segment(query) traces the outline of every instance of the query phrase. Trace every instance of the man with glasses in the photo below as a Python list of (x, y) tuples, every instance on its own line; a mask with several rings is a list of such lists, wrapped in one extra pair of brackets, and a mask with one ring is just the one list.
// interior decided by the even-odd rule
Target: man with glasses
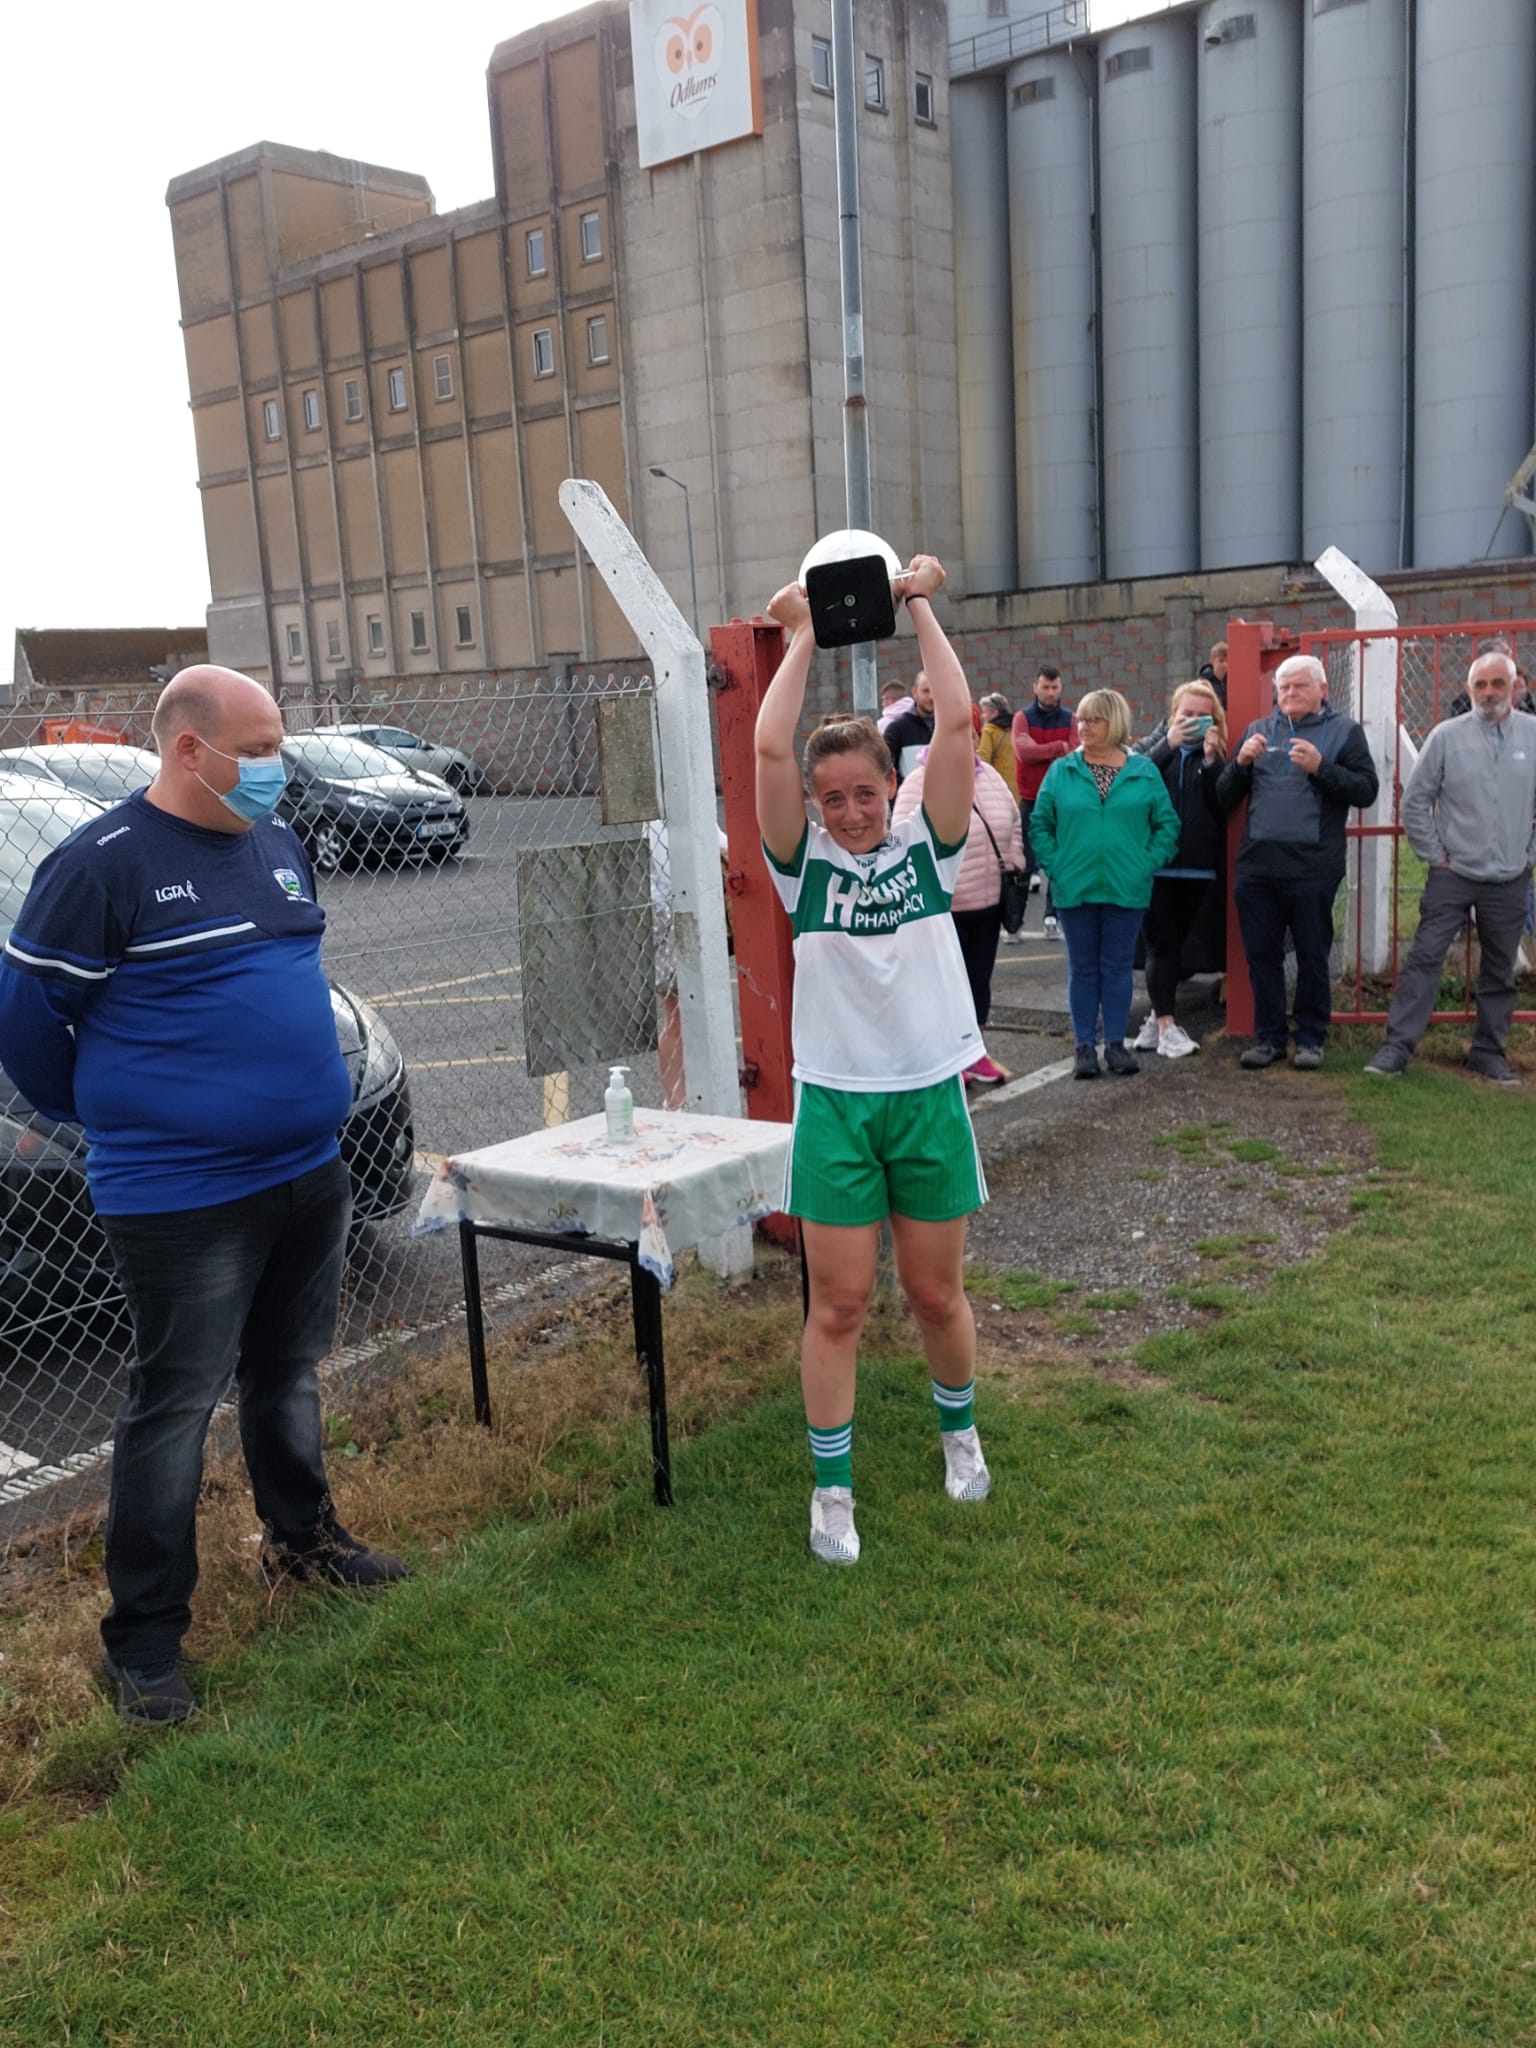
[(1235, 868), (1234, 896), (1253, 994), (1256, 1040), (1241, 1056), (1242, 1067), (1261, 1070), (1284, 1058), (1289, 1040), (1284, 961), (1288, 936), (1296, 956), (1294, 1067), (1307, 1071), (1321, 1067), (1331, 1015), (1330, 953), (1333, 939), (1333, 904), (1346, 870), (1346, 822), (1350, 810), (1371, 805), (1379, 791), (1377, 771), (1362, 727), (1326, 704), (1327, 672), (1317, 658), (1299, 654), (1283, 662), (1275, 673), (1276, 711), (1251, 725), (1217, 783), (1217, 803), (1228, 814), (1247, 798), (1247, 818)]
[(1432, 1013), (1446, 954), (1463, 928), (1469, 910), (1474, 913), (1481, 954), (1474, 1035), (1465, 1063), (1472, 1072), (1500, 1086), (1521, 1085), (1504, 1049), (1516, 1001), (1515, 962), (1526, 916), (1536, 839), (1536, 717), (1516, 708), (1517, 670), (1509, 654), (1494, 652), (1476, 658), (1467, 676), (1471, 715), (1449, 718), (1431, 731), (1403, 794), (1400, 815), (1410, 846), (1427, 865), (1419, 925), (1393, 994), (1384, 1042), (1364, 1072), (1389, 1079), (1405, 1071)]

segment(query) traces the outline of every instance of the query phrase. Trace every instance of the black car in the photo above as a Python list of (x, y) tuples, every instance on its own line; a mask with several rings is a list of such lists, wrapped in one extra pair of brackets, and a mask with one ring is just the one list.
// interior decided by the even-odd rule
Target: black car
[[(79, 1128), (40, 1116), (0, 1075), (0, 1342), (46, 1341), (83, 1321), (120, 1325), (124, 1307), (103, 1234), (93, 1212), (84, 1171), (85, 1140)], [(396, 1213), (410, 1205), (415, 1148), (409, 1085), (402, 1056), (386, 1025), (367, 1000), (332, 982), (330, 994), (338, 1042), (352, 1082), (352, 1107), (339, 1135), (341, 1154), (351, 1177), (354, 1221), (366, 1222)], [(65, 790), (7, 775), (0, 778), (0, 944), (9, 934), (39, 862), (78, 826), (101, 814), (103, 806)]]
[(333, 873), (344, 865), (377, 864), (456, 857), (461, 853), (470, 828), (464, 803), (439, 777), (406, 767), (392, 756), (356, 738), (325, 729), (290, 735), (281, 748), (291, 778), (277, 809), (300, 836), (318, 873)]

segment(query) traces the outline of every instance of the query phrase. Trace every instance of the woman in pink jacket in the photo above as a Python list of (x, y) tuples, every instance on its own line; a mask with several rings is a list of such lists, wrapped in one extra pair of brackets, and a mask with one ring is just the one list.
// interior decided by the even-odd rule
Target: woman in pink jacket
[[(1023, 867), (1023, 846), (1019, 808), (1011, 790), (996, 769), (976, 758), (972, 819), (951, 908), (979, 1025), (984, 1032), (990, 1011), (991, 985), (1001, 929), (1001, 881), (999, 860), (1011, 867)], [(925, 762), (900, 784), (893, 811), (893, 823), (899, 823), (921, 804), (925, 775)], [(966, 1085), (984, 1087), (997, 1085), (1007, 1078), (1002, 1069), (986, 1054), (963, 1072)]]

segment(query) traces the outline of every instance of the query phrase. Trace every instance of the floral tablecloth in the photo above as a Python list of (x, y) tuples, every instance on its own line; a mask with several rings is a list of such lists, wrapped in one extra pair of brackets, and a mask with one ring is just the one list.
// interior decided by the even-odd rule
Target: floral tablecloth
[(670, 1288), (676, 1253), (780, 1207), (792, 1127), (786, 1124), (637, 1107), (633, 1142), (611, 1142), (600, 1114), (442, 1160), (418, 1211), (414, 1235), (439, 1231), (467, 1221), (639, 1243), (639, 1263)]

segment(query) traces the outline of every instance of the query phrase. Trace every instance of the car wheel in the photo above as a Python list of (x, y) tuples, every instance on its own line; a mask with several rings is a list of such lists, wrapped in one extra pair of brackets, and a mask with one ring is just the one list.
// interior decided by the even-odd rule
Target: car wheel
[(345, 836), (335, 824), (322, 822), (311, 831), (309, 849), (312, 863), (317, 873), (328, 875), (338, 872), (344, 864), (346, 853)]

